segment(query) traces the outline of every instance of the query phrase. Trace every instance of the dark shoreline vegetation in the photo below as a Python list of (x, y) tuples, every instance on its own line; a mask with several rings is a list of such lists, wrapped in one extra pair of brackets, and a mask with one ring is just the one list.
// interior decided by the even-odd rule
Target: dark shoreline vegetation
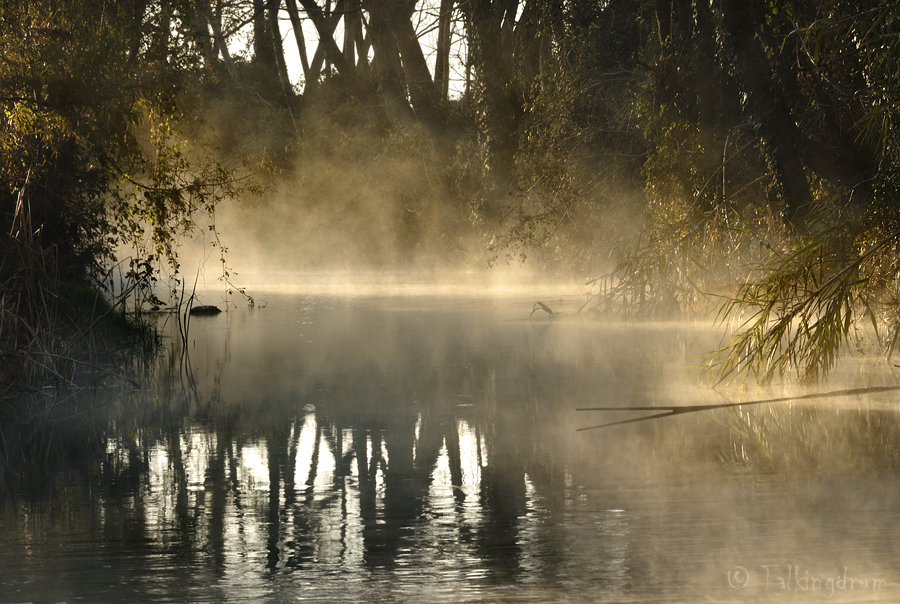
[[(590, 275), (587, 310), (636, 318), (713, 317), (732, 327), (732, 338), (705, 360), (713, 380), (766, 382), (780, 376), (813, 384), (826, 376), (863, 329), (875, 329), (867, 349), (891, 358), (900, 330), (900, 142), (896, 122), (900, 84), (900, 12), (895, 3), (827, 1), (748, 3), (731, 0), (491, 1), (167, 1), (41, 0), (4, 3), (0, 13), (0, 101), (4, 110), (0, 155), (3, 234), (0, 393), (72, 386), (76, 376), (110, 375), (135, 352), (114, 326), (164, 302), (155, 293), (163, 274), (177, 301), (190, 286), (178, 261), (182, 237), (204, 232), (217, 253), (225, 289), (236, 291), (218, 216), (231, 211), (243, 241), (268, 241), (267, 261), (299, 260), (307, 266), (419, 267), (526, 261), (548, 274)], [(299, 52), (303, 73), (300, 85), (288, 80), (286, 56)], [(251, 43), (238, 53), (231, 44), (241, 32)], [(4, 413), (18, 403), (4, 397)], [(290, 22), (290, 34), (272, 33)], [(298, 43), (288, 51), (285, 34)]]

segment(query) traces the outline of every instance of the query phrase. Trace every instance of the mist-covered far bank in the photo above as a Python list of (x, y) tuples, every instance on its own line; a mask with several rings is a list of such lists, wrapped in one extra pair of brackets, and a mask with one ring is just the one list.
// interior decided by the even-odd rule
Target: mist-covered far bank
[[(365, 107), (351, 101), (337, 107), (321, 106), (321, 100), (311, 102), (296, 118), (302, 134), (285, 149), (276, 148), (281, 139), (258, 138), (249, 143), (258, 155), (273, 153), (263, 193), (242, 195), (216, 207), (215, 226), (235, 263), (251, 270), (377, 270), (381, 269), (480, 270), (485, 267), (526, 264), (549, 275), (584, 276), (610, 264), (604, 258), (612, 241), (636, 233), (640, 223), (635, 201), (642, 193), (623, 183), (586, 187), (580, 199), (570, 200), (565, 220), (534, 221), (527, 240), (512, 232), (524, 221), (524, 212), (536, 209), (548, 199), (537, 199), (519, 183), (498, 180), (484, 170), (472, 132), (464, 128), (440, 134), (415, 124), (388, 128), (372, 119)], [(208, 116), (206, 136), (217, 142), (226, 123), (215, 111)]]
[[(72, 1), (4, 5), (0, 39), (6, 58), (0, 80), (6, 127), (0, 136), (4, 247), (0, 278), (8, 291), (36, 291), (35, 282), (58, 296), (60, 279), (95, 288), (118, 309), (126, 292), (155, 307), (152, 292), (162, 278), (184, 289), (199, 271), (231, 277), (275, 270), (476, 270), (489, 265), (522, 264), (544, 273), (593, 280), (590, 293), (603, 311), (640, 319), (715, 314), (736, 328), (715, 362), (721, 374), (818, 381), (834, 369), (840, 351), (856, 339), (854, 326), (871, 323), (886, 359), (898, 343), (898, 149), (896, 127), (897, 54), (894, 7), (828, 3), (785, 10), (730, 1), (714, 4), (617, 0), (610, 2), (429, 2), (408, 4), (364, 2), (334, 13), (332, 2), (85, 3)], [(42, 329), (35, 313), (10, 297), (0, 309), (10, 322)], [(302, 78), (289, 77), (289, 52), (301, 63)], [(108, 285), (119, 274), (130, 283), (119, 292)]]

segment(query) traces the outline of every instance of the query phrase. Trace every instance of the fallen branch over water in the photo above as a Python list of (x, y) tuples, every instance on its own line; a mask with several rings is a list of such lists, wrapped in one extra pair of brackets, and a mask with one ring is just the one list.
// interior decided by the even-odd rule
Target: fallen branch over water
[(576, 411), (663, 411), (652, 415), (596, 425), (577, 429), (577, 431), (584, 431), (672, 416), (717, 409), (791, 401), (821, 398), (831, 398), (880, 393), (900, 390), (900, 386), (858, 388), (795, 396), (791, 396), (733, 403), (727, 403), (703, 405), (619, 407), (600, 407), (576, 408)]

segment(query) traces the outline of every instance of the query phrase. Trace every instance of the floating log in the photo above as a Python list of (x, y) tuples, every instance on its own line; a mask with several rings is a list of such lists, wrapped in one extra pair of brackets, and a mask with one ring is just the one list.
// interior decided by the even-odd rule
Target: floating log
[(218, 314), (222, 312), (217, 306), (211, 305), (200, 305), (198, 306), (193, 306), (189, 311), (191, 315), (210, 316)]

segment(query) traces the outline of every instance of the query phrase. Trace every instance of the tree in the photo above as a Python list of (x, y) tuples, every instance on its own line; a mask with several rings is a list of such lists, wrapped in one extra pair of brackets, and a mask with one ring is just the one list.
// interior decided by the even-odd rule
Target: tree
[[(383, 61), (385, 65), (384, 77), (399, 79), (405, 89), (417, 120), (433, 127), (440, 128), (446, 125), (447, 113), (426, 61), (416, 32), (411, 21), (416, 5), (415, 0), (364, 0), (363, 5), (368, 12), (373, 26), (379, 32), (372, 38), (375, 59), (379, 64)], [(396, 70), (398, 57), (402, 73)]]
[(881, 2), (864, 5), (836, 2), (752, 4), (729, 2), (673, 2), (655, 2), (658, 46), (644, 50), (649, 76), (642, 119), (648, 132), (647, 191), (651, 214), (641, 241), (622, 257), (606, 282), (629, 309), (684, 309), (713, 292), (730, 298), (720, 309), (723, 320), (739, 320), (735, 337), (710, 360), (721, 377), (747, 371), (763, 381), (784, 373), (795, 373), (804, 380), (818, 380), (833, 368), (859, 320), (869, 318), (889, 355), (897, 332), (895, 260), (897, 215), (892, 140), (881, 119), (893, 112), (876, 91), (897, 90), (896, 71), (883, 60), (896, 57), (892, 39), (896, 9)]
[(52, 293), (56, 287), (89, 284), (102, 288), (116, 245), (132, 245), (133, 252), (126, 269), (136, 288), (148, 288), (162, 261), (178, 272), (178, 236), (197, 227), (197, 216), (213, 211), (218, 202), (243, 188), (235, 171), (189, 148), (177, 125), (192, 107), (190, 92), (209, 67), (209, 41), (197, 24), (202, 15), (194, 1), (168, 1), (38, 0), (26, 3), (5, 3), (0, 6), (0, 100), (5, 123), (0, 133), (0, 198), (5, 209), (0, 224), (7, 236), (0, 274), (6, 292), (22, 288), (23, 296), (4, 299), (5, 331), (0, 337), (4, 347), (12, 347), (10, 354), (35, 359), (53, 375), (59, 376), (54, 359), (69, 360), (54, 343), (48, 358), (44, 349), (19, 354), (19, 327), (33, 334), (45, 333), (56, 343), (56, 323), (67, 314), (60, 310), (45, 312), (48, 301), (71, 298)]
[(513, 173), (514, 158), (518, 148), (518, 123), (523, 111), (522, 96), (516, 84), (516, 18), (520, 3), (495, 0), (476, 0), (463, 5), (469, 31), (470, 43), (478, 86), (476, 96), (482, 119), (481, 129), (485, 146), (487, 167), (495, 173), (501, 180), (510, 178)]

